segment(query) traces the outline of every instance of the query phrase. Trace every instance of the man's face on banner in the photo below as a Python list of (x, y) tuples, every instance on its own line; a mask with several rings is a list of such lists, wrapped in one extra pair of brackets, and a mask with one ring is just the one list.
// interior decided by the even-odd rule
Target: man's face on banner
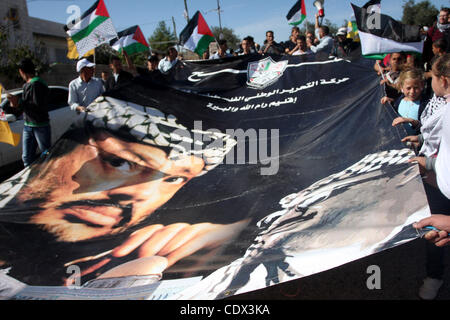
[[(166, 152), (157, 147), (123, 140), (104, 131), (102, 131), (91, 138), (87, 144), (80, 144), (71, 152), (63, 157), (54, 160), (45, 168), (46, 172), (38, 178), (31, 181), (25, 191), (18, 197), (21, 201), (40, 197), (43, 201), (39, 207), (43, 209), (31, 218), (32, 222), (41, 225), (61, 241), (75, 242), (112, 234), (116, 234), (141, 221), (165, 203), (182, 187), (191, 179), (201, 173), (205, 165), (203, 159), (192, 156), (186, 156), (176, 160), (170, 160)], [(44, 197), (40, 191), (41, 187), (45, 189)]]

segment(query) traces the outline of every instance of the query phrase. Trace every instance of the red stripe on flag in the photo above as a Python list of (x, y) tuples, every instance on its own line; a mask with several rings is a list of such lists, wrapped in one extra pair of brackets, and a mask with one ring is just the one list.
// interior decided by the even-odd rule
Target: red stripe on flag
[(306, 16), (306, 8), (304, 2), (304, 0), (302, 0), (301, 7), (301, 14), (305, 16)]
[(148, 47), (150, 47), (149, 46), (139, 26), (138, 26), (133, 37), (133, 39), (142, 44)]
[(109, 17), (109, 14), (104, 3), (104, 0), (99, 0), (99, 1), (95, 14), (96, 15), (98, 16)]
[(214, 37), (209, 27), (203, 17), (201, 13), (199, 11), (198, 20), (198, 33), (204, 35), (208, 35), (212, 37)]

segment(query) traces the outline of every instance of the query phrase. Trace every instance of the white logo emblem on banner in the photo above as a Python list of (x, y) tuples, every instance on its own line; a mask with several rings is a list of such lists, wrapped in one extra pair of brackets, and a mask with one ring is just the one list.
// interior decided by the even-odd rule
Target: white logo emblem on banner
[(288, 65), (288, 61), (286, 60), (278, 62), (273, 61), (271, 57), (269, 57), (262, 60), (250, 63), (249, 62), (247, 75), (248, 77), (247, 85), (252, 88), (257, 89), (262, 89), (272, 84), (278, 80), (283, 74)]

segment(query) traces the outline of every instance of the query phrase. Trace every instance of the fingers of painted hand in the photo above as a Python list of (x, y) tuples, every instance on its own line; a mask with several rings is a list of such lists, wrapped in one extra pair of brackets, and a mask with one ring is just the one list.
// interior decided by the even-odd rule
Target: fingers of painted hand
[(131, 234), (129, 238), (121, 245), (115, 248), (111, 254), (112, 256), (117, 257), (123, 257), (129, 254), (143, 244), (147, 240), (156, 232), (164, 227), (163, 225), (159, 224), (157, 225), (152, 225), (141, 229)]
[(156, 255), (164, 255), (159, 253), (161, 252), (167, 255), (170, 251), (170, 250), (179, 246), (185, 243), (198, 235), (198, 233), (201, 228), (197, 227), (184, 223), (177, 223), (165, 227), (157, 232), (149, 238), (146, 241), (139, 249), (139, 257), (149, 256)]
[(186, 241), (183, 245), (179, 246), (167, 255), (169, 266), (203, 248), (215, 248), (229, 241), (235, 237), (244, 229), (248, 222), (249, 221), (244, 220), (233, 224), (227, 225), (215, 225), (213, 224), (206, 227), (206, 229), (200, 232)]

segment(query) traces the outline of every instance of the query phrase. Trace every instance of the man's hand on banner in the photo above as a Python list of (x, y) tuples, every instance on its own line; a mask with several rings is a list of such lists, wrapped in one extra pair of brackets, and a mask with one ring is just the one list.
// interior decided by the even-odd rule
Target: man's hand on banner
[(19, 102), (19, 98), (18, 96), (10, 95), (12, 94), (7, 94), (6, 98), (9, 100), (11, 107), (18, 107)]
[(75, 109), (78, 115), (79, 114), (82, 112), (86, 112), (87, 108), (83, 106), (79, 106)]
[(407, 161), (410, 163), (417, 164), (419, 165), (420, 173), (422, 177), (423, 181), (437, 188), (436, 173), (432, 170), (427, 170), (426, 165), (426, 158), (424, 157), (414, 157)]
[(428, 226), (432, 226), (438, 229), (437, 231), (433, 230), (426, 233), (424, 237), (427, 240), (433, 243), (439, 247), (445, 246), (450, 244), (450, 238), (448, 232), (445, 230), (450, 230), (450, 217), (443, 215), (431, 215), (430, 217), (423, 219), (415, 224), (414, 225), (415, 228), (420, 229)]

